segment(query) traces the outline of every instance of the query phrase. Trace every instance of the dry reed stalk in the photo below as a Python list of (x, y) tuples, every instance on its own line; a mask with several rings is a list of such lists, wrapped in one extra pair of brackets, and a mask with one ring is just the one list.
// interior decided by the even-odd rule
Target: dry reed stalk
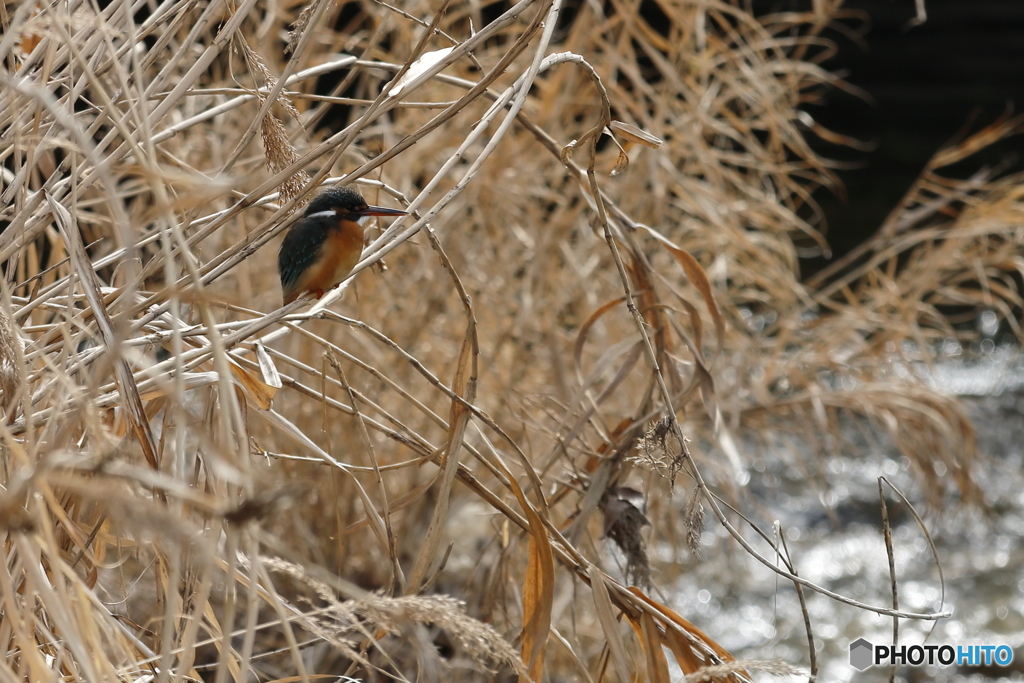
[[(1006, 120), (943, 152), (865, 252), (865, 264), (808, 285), (798, 280), (796, 242), (825, 246), (811, 192), (836, 181), (803, 138), (807, 128), (832, 139), (797, 106), (837, 80), (813, 61), (816, 37), (840, 11), (840, 3), (818, 3), (818, 12), (753, 18), (736, 3), (662, 2), (666, 26), (647, 25), (637, 0), (582, 6), (567, 20), (561, 0), (528, 0), (484, 9), (475, 4), (314, 3), (272, 14), (255, 2), (194, 4), (168, 0), (147, 4), (21, 3), (2, 17), (0, 89), (0, 257), (9, 264), (10, 315), (0, 313), (0, 379), (10, 418), (0, 426), (4, 457), (0, 503), (0, 642), (10, 655), (0, 666), (3, 679), (133, 680), (250, 679), (349, 674), (378, 680), (429, 675), (481, 681), (495, 667), (537, 681), (569, 675), (667, 680), (669, 655), (692, 680), (742, 680), (754, 669), (788, 674), (786, 665), (736, 662), (712, 637), (603, 567), (600, 523), (631, 555), (637, 582), (647, 583), (644, 532), (671, 539), (676, 509), (656, 479), (645, 484), (646, 513), (629, 496), (638, 461), (692, 488), (683, 537), (695, 550), (707, 508), (754, 554), (758, 552), (725, 515), (744, 456), (735, 444), (742, 429), (792, 431), (817, 423), (836, 436), (841, 410), (874, 419), (914, 459), (932, 501), (948, 492), (948, 471), (965, 500), (974, 497), (971, 427), (959, 405), (906, 376), (894, 390), (892, 357), (928, 358), (935, 338), (964, 334), (945, 315), (992, 309), (1011, 322), (1020, 309), (1021, 196), (1016, 179), (948, 182), (937, 171), (1018, 128)], [(279, 307), (273, 244), (320, 182), (356, 183), (371, 202), (386, 193), (411, 212), (371, 240), (356, 273), (388, 256), (386, 273), (362, 272), (346, 293)], [(800, 585), (890, 616), (937, 618), (863, 605), (801, 579), (792, 567), (777, 572)], [(718, 444), (725, 457), (689, 448), (687, 438)], [(671, 580), (672, 567), (654, 566), (656, 581)], [(319, 94), (326, 76), (340, 80), (330, 95)]]

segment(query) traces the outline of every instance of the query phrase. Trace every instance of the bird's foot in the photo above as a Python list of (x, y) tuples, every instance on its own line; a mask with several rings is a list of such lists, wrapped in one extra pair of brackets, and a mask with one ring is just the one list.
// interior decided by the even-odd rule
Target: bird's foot
[(311, 290), (314, 292), (316, 300), (320, 300), (324, 295), (324, 290), (320, 289), (314, 289), (316, 290)]

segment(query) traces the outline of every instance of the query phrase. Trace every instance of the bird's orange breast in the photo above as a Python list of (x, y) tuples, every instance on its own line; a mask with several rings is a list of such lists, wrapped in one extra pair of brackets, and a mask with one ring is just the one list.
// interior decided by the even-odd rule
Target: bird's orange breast
[(362, 226), (353, 221), (342, 221), (338, 227), (333, 227), (329, 229), (317, 259), (300, 277), (295, 287), (296, 292), (323, 290), (329, 290), (346, 278), (359, 260), (363, 247), (364, 234)]

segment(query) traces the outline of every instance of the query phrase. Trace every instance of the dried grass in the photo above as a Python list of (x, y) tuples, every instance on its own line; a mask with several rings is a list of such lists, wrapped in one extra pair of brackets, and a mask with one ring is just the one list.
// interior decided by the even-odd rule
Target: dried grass
[[(789, 666), (737, 663), (713, 639), (646, 594), (612, 579), (594, 542), (612, 526), (640, 584), (648, 581), (643, 527), (669, 535), (678, 513), (656, 478), (643, 486), (650, 510), (606, 497), (635, 480), (636, 456), (691, 489), (685, 537), (696, 550), (706, 505), (726, 524), (715, 490), (740, 498), (732, 483), (744, 463), (737, 435), (783, 431), (839, 434), (837, 414), (848, 411), (877, 421), (916, 464), (933, 501), (949, 492), (947, 470), (964, 500), (977, 500), (970, 426), (957, 402), (926, 389), (891, 360), (928, 361), (936, 338), (972, 338), (947, 317), (993, 309), (1018, 331), (1022, 196), (1016, 180), (946, 181), (937, 171), (1020, 127), (1006, 120), (941, 154), (862, 257), (808, 285), (798, 279), (797, 249), (826, 249), (811, 192), (836, 181), (803, 138), (812, 121), (797, 106), (836, 80), (807, 56), (842, 3), (815, 3), (819, 13), (752, 18), (735, 3), (659, 2), (669, 28), (646, 24), (636, 0), (614, 0), (607, 16), (588, 3), (562, 24), (558, 0), (496, 6), (317, 2), (266, 11), (254, 2), (196, 4), (168, 1), (136, 4), (18, 3), (0, 13), (1, 258), (8, 264), (0, 324), (0, 386), (10, 418), (0, 427), (4, 454), (0, 511), (1, 680), (247, 680), (344, 674), (377, 680), (426, 676), (478, 681), (499, 664), (506, 675), (667, 680), (666, 650), (693, 680), (746, 678), (752, 669), (789, 674)], [(396, 203), (414, 214), (389, 226), (368, 245), (357, 273), (387, 257), (386, 272), (361, 272), (346, 293), (280, 307), (273, 246), (321, 182), (355, 182), (372, 203)], [(427, 72), (408, 69), (425, 52), (456, 46)], [(320, 77), (341, 78), (330, 97), (313, 94)], [(661, 439), (637, 445), (660, 418)], [(722, 451), (690, 450), (685, 437)]]

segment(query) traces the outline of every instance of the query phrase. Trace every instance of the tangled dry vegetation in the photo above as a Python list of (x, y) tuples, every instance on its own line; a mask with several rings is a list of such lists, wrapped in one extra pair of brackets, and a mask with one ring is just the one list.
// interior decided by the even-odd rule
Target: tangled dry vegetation
[[(817, 12), (751, 17), (740, 2), (668, 0), (640, 14), (640, 0), (405, 3), (146, 0), (109, 3), (25, 1), (0, 8), (1, 259), (6, 265), (0, 331), (5, 409), (0, 527), (0, 680), (306, 680), (343, 674), (376, 681), (505, 678), (669, 681), (670, 661), (695, 680), (743, 680), (753, 671), (788, 672), (786, 663), (738, 662), (715, 643), (715, 624), (691, 625), (652, 595), (651, 582), (669, 591), (673, 566), (650, 564), (644, 549), (655, 542), (672, 556), (698, 549), (701, 522), (739, 524), (715, 495), (743, 504), (735, 483), (756, 436), (788, 431), (822, 444), (846, 411), (891, 432), (934, 502), (951, 495), (977, 501), (970, 424), (958, 404), (893, 371), (894, 361), (928, 362), (935, 339), (971, 337), (951, 319), (992, 308), (1012, 324), (1020, 310), (1022, 186), (981, 173), (962, 183), (941, 176), (944, 167), (1020, 126), (1004, 120), (940, 154), (876, 238), (852, 259), (809, 283), (799, 280), (797, 250), (826, 249), (811, 192), (835, 181), (804, 135), (823, 132), (797, 107), (838, 83), (818, 64), (828, 53), (819, 33), (841, 13), (840, 0), (813, 3)], [(282, 308), (275, 268), (276, 243), (317, 186), (354, 182), (371, 203), (405, 208), (413, 214), (374, 231), (351, 287)], [(625, 576), (605, 551), (612, 540), (629, 558)], [(750, 550), (772, 556), (768, 542), (752, 539)]]

